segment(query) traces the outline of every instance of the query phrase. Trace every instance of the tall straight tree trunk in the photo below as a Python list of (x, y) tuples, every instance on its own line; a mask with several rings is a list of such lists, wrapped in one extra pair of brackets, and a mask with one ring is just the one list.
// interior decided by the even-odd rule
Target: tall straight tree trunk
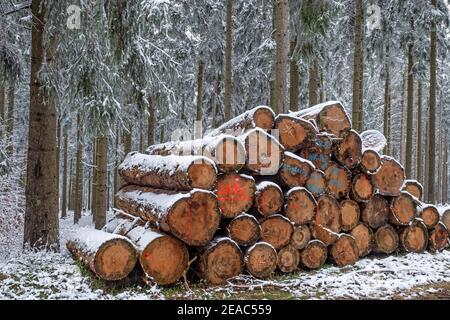
[[(114, 186), (114, 194), (118, 194), (117, 193), (119, 190), (119, 180), (118, 167), (120, 163), (119, 162), (119, 156), (117, 152), (119, 145), (119, 132), (117, 129), (115, 144), (115, 151), (116, 149), (115, 156), (114, 176), (113, 182)], [(116, 206), (116, 198), (114, 196), (113, 200), (114, 202), (113, 204), (115, 208)]]
[(404, 165), (405, 163), (405, 95), (406, 87), (405, 89), (406, 82), (405, 78), (403, 78), (401, 84), (401, 102), (400, 107), (401, 105), (401, 110), (400, 115), (401, 113), (400, 126), (400, 144), (399, 146), (400, 154), (399, 156), (401, 164)]
[(320, 103), (324, 103), (326, 99), (325, 89), (324, 80), (324, 74), (322, 69), (320, 69)]
[(319, 84), (318, 83), (318, 79), (319, 73), (316, 60), (314, 61), (310, 67), (309, 70), (309, 82), (308, 86), (309, 94), (309, 103), (310, 107), (318, 104), (319, 100), (318, 91)]
[(275, 101), (274, 103), (275, 96), (274, 98), (275, 92), (275, 80), (270, 80), (269, 83), (269, 89), (270, 93), (269, 100), (269, 105), (273, 108)]
[(68, 176), (67, 178), (68, 172), (68, 140), (67, 129), (65, 129), (64, 133), (63, 158), (63, 171), (62, 192), (62, 196), (61, 213), (61, 217), (64, 218), (67, 216), (67, 182)]
[(388, 60), (385, 64), (385, 81), (384, 104), (384, 134), (387, 140), (387, 144), (384, 151), (386, 155), (391, 155), (391, 143), (392, 145), (391, 136), (391, 103), (390, 80), (390, 69), (388, 51), (387, 49), (387, 60)]
[(363, 131), (363, 93), (364, 89), (363, 78), (364, 58), (363, 53), (364, 31), (364, 15), (363, 0), (356, 0), (355, 17), (355, 43), (354, 60), (353, 83), (352, 117), (352, 126), (357, 131)]
[(274, 34), (276, 46), (275, 80), (274, 91), (274, 103), (273, 107), (276, 114), (283, 113), (287, 113), (288, 109), (288, 105), (287, 100), (288, 94), (287, 79), (288, 75), (289, 53), (289, 35), (288, 31), (289, 23), (289, 0), (272, 0), (274, 8), (275, 16), (274, 22), (275, 27)]
[(299, 85), (299, 77), (298, 62), (295, 54), (295, 50), (297, 45), (297, 35), (291, 40), (290, 47), (290, 111), (294, 112), (298, 110), (298, 105)]
[(143, 153), (144, 149), (144, 132), (143, 123), (142, 117), (140, 117), (139, 122), (139, 152), (142, 153)]
[(443, 167), (443, 181), (442, 194), (443, 202), (444, 204), (448, 204), (449, 197), (448, 196), (448, 183), (449, 179), (448, 168), (448, 136), (447, 129), (444, 129), (444, 161), (442, 165)]
[[(428, 194), (429, 188), (429, 179), (430, 181), (428, 174), (424, 174), (424, 200), (425, 202), (429, 201), (429, 192)], [(430, 126), (430, 118), (428, 117), (426, 124), (426, 139), (425, 150), (429, 150), (430, 138), (430, 132), (429, 134)], [(423, 172), (428, 173), (430, 162), (430, 156), (426, 154), (425, 157), (425, 161), (424, 165), (425, 167)]]
[(96, 149), (97, 154), (96, 155), (97, 173), (96, 184), (95, 207), (95, 229), (101, 229), (106, 223), (107, 199), (107, 137), (103, 135), (97, 138)]
[(91, 213), (93, 218), (93, 222), (95, 222), (95, 216), (96, 218), (95, 209), (96, 188), (97, 182), (97, 157), (96, 144), (97, 140), (94, 138), (92, 142), (92, 176), (91, 189), (92, 193), (91, 200)]
[(423, 98), (422, 93), (422, 83), (419, 79), (418, 85), (417, 104), (417, 130), (416, 163), (416, 178), (419, 182), (423, 183), (423, 156), (422, 152), (423, 134), (423, 128), (422, 121), (423, 123), (422, 108), (422, 102)]
[[(413, 154), (413, 124), (414, 102), (414, 79), (413, 68), (414, 64), (413, 51), (413, 44), (411, 43), (408, 47), (408, 65), (407, 104), (407, 112), (406, 135), (406, 150), (405, 169), (405, 173), (408, 178), (413, 178), (413, 168), (412, 164)], [(413, 20), (411, 20), (411, 27), (413, 28), (414, 24)]]
[(152, 96), (149, 96), (148, 101), (148, 112), (149, 114), (148, 119), (147, 138), (147, 142), (148, 146), (152, 145), (155, 143), (155, 139), (154, 135), (156, 119), (156, 113), (155, 109), (154, 100)]
[(233, 31), (232, 24), (233, 0), (227, 0), (226, 23), (226, 37), (225, 60), (225, 98), (224, 105), (225, 117), (225, 121), (230, 120), (233, 115), (232, 104), (233, 89), (232, 82), (232, 53), (233, 49), (232, 36)]
[(12, 156), (14, 152), (14, 143), (13, 139), (14, 133), (14, 115), (15, 99), (15, 95), (14, 84), (10, 83), (8, 91), (8, 103), (7, 136), (7, 142), (8, 140), (7, 148), (7, 152), (9, 156)]
[[(428, 180), (428, 202), (435, 203), (435, 193), (436, 157), (436, 141), (435, 137), (436, 133), (436, 101), (437, 79), (437, 40), (436, 23), (432, 21), (431, 31), (430, 69), (430, 81), (429, 104), (429, 142), (427, 156), (429, 159), (428, 174), (427, 172)], [(432, 5), (436, 11), (437, 9), (437, 0), (431, 0)]]
[[(126, 155), (131, 152), (132, 148), (132, 129), (130, 125), (128, 129), (127, 127), (127, 130), (124, 130), (122, 136), (122, 142), (124, 150), (124, 154)], [(98, 140), (97, 141), (98, 143)]]
[[(58, 200), (58, 213), (60, 210), (61, 205), (60, 202), (61, 197), (60, 194), (60, 170), (61, 162), (60, 164), (61, 140), (61, 121), (58, 116), (57, 125), (57, 141), (56, 156), (57, 162), (56, 160), (57, 166), (56, 170), (57, 176), (57, 188), (58, 192), (57, 196)], [(51, 102), (55, 103), (55, 99)]]
[(219, 123), (220, 123), (218, 118), (219, 118), (220, 101), (221, 89), (221, 79), (222, 77), (219, 71), (217, 74), (216, 80), (215, 91), (215, 96), (213, 109), (212, 118), (212, 127), (214, 128), (218, 127)]
[(4, 122), (3, 124), (4, 119), (5, 103), (5, 93), (4, 84), (2, 80), (0, 80), (0, 141), (2, 140), (3, 136), (3, 128)]
[(31, 59), (29, 126), (27, 164), (27, 181), (25, 190), (26, 202), (24, 230), (24, 244), (34, 248), (59, 250), (58, 190), (56, 178), (56, 151), (57, 116), (54, 105), (48, 103), (47, 94), (40, 80), (39, 73), (43, 64), (44, 54), (43, 42), (45, 26), (45, 4), (38, 0), (32, 0), (31, 4), (32, 22)]
[(87, 201), (86, 202), (86, 206), (88, 211), (91, 210), (91, 202), (92, 188), (92, 171), (88, 171), (87, 191), (86, 197)]
[(439, 127), (440, 125), (439, 132), (439, 153), (438, 180), (438, 192), (437, 199), (438, 203), (444, 203), (443, 191), (444, 187), (444, 178), (446, 174), (445, 169), (446, 164), (445, 157), (445, 152), (444, 147), (446, 143), (445, 111), (444, 104), (444, 99), (443, 92), (441, 89), (440, 94), (440, 117), (439, 115), (440, 122)]
[(198, 139), (202, 138), (202, 130), (203, 108), (203, 84), (204, 70), (204, 66), (205, 66), (203, 61), (199, 61), (198, 67), (197, 80), (197, 93), (196, 116), (196, 120), (194, 132), (194, 139)]
[(74, 224), (77, 224), (81, 217), (83, 197), (83, 170), (82, 159), (83, 155), (81, 137), (82, 132), (81, 131), (81, 124), (80, 113), (77, 116), (77, 139), (76, 162), (75, 184), (74, 211)]

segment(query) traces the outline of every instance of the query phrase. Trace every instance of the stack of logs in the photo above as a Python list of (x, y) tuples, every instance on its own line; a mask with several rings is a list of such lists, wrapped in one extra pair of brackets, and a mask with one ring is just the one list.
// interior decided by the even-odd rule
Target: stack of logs
[(258, 278), (268, 278), (278, 269), (284, 273), (320, 268), (328, 260), (339, 266), (351, 265), (369, 254), (391, 254), (401, 251), (421, 253), (427, 250), (438, 252), (448, 247), (449, 211), (441, 218), (436, 206), (422, 203), (422, 186), (416, 181), (406, 179), (403, 167), (393, 158), (381, 155), (385, 140), (379, 132), (371, 131), (360, 134), (353, 130), (342, 103), (332, 101), (299, 112), (275, 116), (269, 107), (258, 107), (233, 119), (200, 140), (168, 143), (150, 146), (145, 154), (129, 153), (119, 168), (123, 188), (116, 195), (116, 214), (101, 231), (83, 229), (66, 246), (102, 279), (115, 280), (126, 277), (137, 262), (147, 278), (160, 285), (172, 284), (188, 273), (213, 285), (223, 284), (244, 271)]

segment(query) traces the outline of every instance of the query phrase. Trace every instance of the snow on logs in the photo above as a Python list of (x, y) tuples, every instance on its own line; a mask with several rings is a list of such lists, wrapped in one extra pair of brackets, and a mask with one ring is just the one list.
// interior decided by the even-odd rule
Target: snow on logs
[(423, 187), (418, 181), (414, 180), (406, 180), (404, 183), (402, 190), (402, 191), (406, 191), (419, 200), (423, 199), (422, 198), (423, 192)]
[(206, 137), (202, 139), (183, 141), (170, 142), (149, 146), (146, 150), (145, 154), (154, 155), (167, 156), (171, 155), (182, 156), (203, 156), (208, 158), (215, 162), (219, 171), (227, 173), (228, 172), (238, 172), (244, 166), (246, 159), (246, 152), (242, 141), (233, 136), (224, 134), (214, 137)]
[(215, 164), (210, 160), (205, 157), (195, 156), (169, 156), (147, 155), (136, 152), (131, 152), (126, 157), (118, 169), (119, 174), (124, 181), (128, 184), (151, 187), (161, 189), (187, 191), (197, 188), (208, 190), (212, 189), (216, 182), (217, 176), (217, 170)]
[(220, 218), (220, 214), (216, 196), (211, 192), (196, 189), (189, 192), (179, 192), (135, 186), (126, 186), (119, 191), (116, 196), (117, 207), (121, 210), (135, 216), (139, 217), (156, 225), (162, 230), (170, 233), (189, 245), (200, 246), (207, 245), (214, 235), (219, 226)]
[(104, 280), (120, 280), (126, 278), (134, 268), (138, 257), (136, 249), (130, 241), (125, 237), (119, 235), (115, 235), (99, 230), (83, 228), (77, 231), (66, 244), (67, 248), (76, 260), (80, 261), (92, 271), (100, 278)]

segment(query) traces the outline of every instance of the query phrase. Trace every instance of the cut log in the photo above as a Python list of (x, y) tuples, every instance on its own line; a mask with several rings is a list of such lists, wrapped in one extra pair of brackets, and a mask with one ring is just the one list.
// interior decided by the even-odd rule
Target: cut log
[(140, 254), (139, 259), (140, 264), (147, 278), (151, 281), (159, 285), (168, 285), (174, 283), (180, 279), (184, 272), (188, 269), (189, 255), (186, 245), (174, 237), (143, 226), (137, 226), (127, 232), (126, 237), (130, 239), (137, 247)]
[(250, 246), (254, 244), (260, 237), (261, 232), (261, 228), (256, 218), (250, 215), (246, 214), (241, 214), (230, 222), (227, 228), (227, 230), (229, 237), (241, 246)]
[(381, 158), (379, 154), (379, 153), (372, 149), (366, 149), (364, 150), (363, 151), (361, 161), (359, 166), (361, 171), (367, 174), (374, 174), (378, 171), (381, 166)]
[[(406, 226), (410, 224), (414, 219), (417, 215), (417, 205), (414, 199), (409, 193), (405, 192), (401, 192), (401, 194), (397, 197), (392, 198), (390, 206), (390, 213), (389, 222), (394, 225), (401, 226)], [(439, 220), (439, 214), (437, 214), (437, 223)]]
[(284, 161), (282, 166), (278, 174), (280, 180), (285, 187), (289, 188), (300, 187), (304, 187), (311, 174), (315, 170), (315, 166), (308, 160), (306, 160), (294, 154), (289, 152), (284, 152)]
[(328, 253), (327, 246), (322, 242), (318, 240), (313, 240), (308, 243), (305, 248), (300, 253), (300, 262), (302, 266), (306, 268), (311, 270), (318, 269), (324, 265), (326, 261)]
[(340, 267), (348, 266), (349, 265), (354, 265), (358, 261), (359, 257), (359, 250), (355, 238), (350, 235), (344, 234), (340, 234), (336, 242), (331, 246), (330, 252), (330, 256), (335, 263)]
[(337, 200), (331, 196), (327, 195), (323, 195), (318, 198), (317, 203), (317, 208), (316, 213), (315, 224), (319, 225), (330, 230), (335, 233), (339, 233), (341, 230), (341, 211), (340, 206)]
[(340, 102), (336, 101), (332, 101), (317, 105), (307, 109), (302, 110), (298, 112), (292, 113), (294, 116), (308, 120), (314, 120), (318, 127), (320, 131), (327, 132), (333, 134), (338, 137), (341, 137), (347, 132), (351, 129), (351, 123), (349, 118), (343, 106)]
[(276, 175), (282, 164), (284, 149), (278, 141), (277, 139), (258, 128), (250, 131), (246, 134), (239, 137), (244, 143), (247, 155), (247, 160), (244, 168), (255, 175)]
[(433, 252), (439, 252), (445, 249), (448, 245), (448, 230), (445, 225), (441, 222), (439, 222), (429, 233), (429, 249)]
[(227, 218), (233, 218), (240, 214), (248, 211), (252, 207), (256, 190), (255, 181), (253, 177), (241, 174), (233, 173), (226, 174), (219, 177), (217, 183), (217, 199), (223, 216)]
[(357, 202), (350, 200), (345, 200), (340, 203), (341, 213), (341, 229), (346, 232), (350, 231), (358, 225), (360, 218), (360, 208)]
[(382, 160), (382, 164), (380, 168), (377, 173), (372, 176), (372, 181), (374, 185), (378, 190), (380, 194), (388, 196), (396, 196), (400, 195), (401, 189), (404, 183), (405, 179), (405, 173), (404, 169), (397, 161), (392, 158), (383, 155)]
[(305, 148), (313, 145), (315, 138), (316, 140), (317, 130), (310, 122), (296, 117), (291, 115), (281, 114), (276, 117), (275, 122), (275, 127), (279, 132), (280, 142), (286, 150), (294, 152), (301, 148)]
[(295, 228), (291, 238), (290, 245), (297, 249), (297, 250), (301, 250), (304, 249), (311, 239), (311, 232), (309, 227), (305, 225), (303, 225)]
[(116, 196), (116, 206), (121, 210), (150, 222), (158, 225), (161, 230), (172, 234), (189, 245), (200, 246), (207, 245), (214, 235), (220, 223), (220, 213), (216, 197), (213, 193), (206, 191), (196, 190), (186, 193), (163, 190), (134, 186), (128, 186), (121, 189)]
[(399, 237), (401, 246), (406, 252), (421, 253), (425, 252), (428, 245), (428, 231), (424, 223), (420, 220), (416, 219), (408, 226), (403, 228), (400, 232)]
[(293, 224), (286, 217), (279, 215), (273, 215), (263, 219), (260, 223), (261, 229), (261, 240), (270, 244), (277, 250), (289, 244), (292, 234), (294, 230)]
[(312, 238), (318, 240), (322, 242), (327, 246), (329, 246), (333, 244), (338, 238), (339, 234), (334, 232), (331, 230), (320, 225), (313, 223), (311, 225), (311, 230)]
[(344, 166), (349, 169), (352, 169), (356, 167), (360, 164), (362, 156), (362, 143), (361, 139), (359, 135), (356, 131), (352, 130), (344, 135), (342, 139), (338, 139), (335, 144), (333, 154), (340, 164)]
[(404, 183), (402, 190), (407, 192), (419, 200), (423, 199), (422, 198), (423, 192), (423, 187), (418, 181), (412, 180), (406, 180)]
[(358, 174), (353, 178), (351, 188), (351, 197), (355, 200), (359, 202), (366, 202), (370, 200), (374, 194), (375, 190), (375, 189), (370, 178), (367, 174), (361, 173), (362, 174)]
[(138, 217), (133, 216), (126, 213), (118, 210), (111, 219), (110, 218), (102, 230), (106, 232), (119, 235), (124, 236), (132, 229), (138, 225), (142, 226), (146, 225), (144, 221)]
[(276, 184), (272, 182), (267, 181), (263, 181), (256, 185), (256, 190), (254, 202), (254, 207), (258, 213), (264, 216), (268, 216), (274, 214), (279, 213), (283, 207), (284, 197), (283, 193), (280, 187)]
[(330, 153), (326, 154), (327, 153), (320, 153), (316, 151), (315, 152), (315, 149), (308, 148), (310, 149), (302, 149), (300, 152), (300, 156), (305, 159), (312, 162), (316, 168), (322, 171), (326, 171), (331, 162), (331, 158)]
[(442, 215), (441, 220), (447, 228), (449, 231), (450, 229), (450, 210), (446, 210)]
[(198, 269), (201, 278), (211, 285), (221, 285), (226, 284), (226, 281), (242, 273), (244, 264), (243, 259), (243, 255), (239, 247), (235, 242), (228, 238), (217, 238), (212, 241), (203, 251), (199, 256)]
[(399, 237), (395, 229), (390, 225), (387, 224), (377, 229), (374, 235), (374, 246), (373, 251), (377, 253), (390, 254), (397, 250), (399, 245)]
[(259, 242), (246, 250), (244, 261), (245, 261), (246, 269), (250, 274), (257, 278), (264, 279), (270, 277), (275, 270), (277, 266), (277, 252), (272, 245), (264, 242)]
[(118, 169), (121, 178), (128, 184), (151, 187), (161, 189), (185, 191), (189, 191), (195, 188), (210, 190), (215, 185), (217, 177), (217, 170), (215, 165), (212, 161), (205, 157), (193, 156), (170, 156), (146, 155), (135, 152), (129, 153)]
[(380, 154), (383, 150), (385, 147), (387, 143), (387, 141), (384, 135), (378, 131), (374, 130), (368, 130), (360, 134), (362, 141), (363, 145), (363, 149), (371, 149), (375, 151)]
[(83, 228), (77, 231), (66, 244), (67, 248), (77, 261), (81, 262), (92, 271), (100, 278), (104, 280), (120, 280), (126, 278), (134, 268), (137, 261), (138, 255), (136, 249), (128, 239), (122, 236), (110, 234), (100, 230)]
[(315, 218), (316, 213), (317, 203), (312, 194), (306, 189), (301, 187), (297, 187), (292, 189), (286, 193), (285, 204), (284, 209), (284, 213), (289, 219), (292, 222), (296, 225), (303, 225), (312, 222)]
[(224, 134), (235, 136), (239, 136), (243, 134), (247, 131), (256, 128), (260, 128), (264, 130), (270, 130), (274, 127), (275, 119), (275, 114), (272, 109), (266, 106), (258, 106), (236, 117), (225, 123), (218, 128), (207, 134), (207, 137), (214, 137), (219, 135)]
[(372, 229), (377, 229), (384, 225), (388, 222), (390, 214), (390, 209), (388, 201), (384, 197), (379, 194), (375, 194), (367, 203), (363, 204), (363, 208), (361, 217), (363, 222), (367, 223)]
[(246, 152), (243, 143), (235, 137), (228, 135), (220, 135), (216, 137), (207, 137), (202, 139), (183, 141), (177, 141), (154, 145), (147, 148), (145, 153), (151, 155), (170, 156), (168, 155), (199, 156), (204, 156), (214, 161), (218, 169), (222, 172), (238, 172), (244, 166), (246, 159)]
[(345, 168), (338, 165), (337, 163), (331, 162), (328, 168), (325, 172), (326, 183), (326, 187), (327, 193), (331, 195), (337, 199), (343, 198), (347, 196), (350, 190), (352, 182), (351, 181), (351, 175), (350, 171)]
[(277, 257), (277, 264), (279, 269), (284, 273), (291, 273), (297, 270), (299, 264), (299, 260), (300, 258), (298, 249), (290, 245), (288, 245), (279, 250)]
[(364, 257), (370, 254), (374, 246), (374, 235), (372, 229), (364, 223), (360, 223), (351, 231), (351, 235), (355, 238), (356, 243), (358, 247), (360, 257)]
[(311, 174), (309, 178), (306, 183), (306, 187), (315, 197), (319, 197), (321, 195), (325, 194), (327, 185), (326, 180), (325, 173), (319, 170), (314, 170)]
[(420, 214), (420, 218), (424, 221), (423, 222), (428, 229), (432, 229), (439, 223), (440, 219), (439, 211), (438, 210), (435, 206), (431, 205), (424, 205)]

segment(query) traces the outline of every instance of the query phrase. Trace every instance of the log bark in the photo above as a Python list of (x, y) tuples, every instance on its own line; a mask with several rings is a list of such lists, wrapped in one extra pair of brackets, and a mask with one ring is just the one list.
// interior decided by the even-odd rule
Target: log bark
[(271, 276), (275, 270), (277, 266), (277, 252), (273, 246), (268, 243), (263, 242), (259, 242), (247, 249), (244, 259), (246, 270), (252, 275), (257, 278), (265, 279)]
[(244, 145), (240, 140), (235, 137), (228, 135), (220, 135), (216, 137), (206, 137), (202, 139), (183, 141), (179, 142), (177, 141), (169, 142), (162, 144), (153, 145), (147, 148), (145, 152), (146, 154), (163, 156), (174, 155), (187, 155), (204, 156), (215, 162), (218, 169), (222, 172), (237, 172), (242, 169), (246, 161), (246, 153)]
[(285, 152), (283, 164), (278, 174), (279, 179), (285, 187), (289, 188), (300, 187), (304, 187), (311, 174), (315, 170), (315, 166), (311, 162), (300, 157), (294, 154), (289, 152)]
[(332, 232), (339, 233), (341, 230), (341, 209), (339, 204), (337, 200), (331, 196), (327, 195), (323, 195), (318, 198), (317, 203), (317, 211), (315, 220), (315, 224), (319, 225), (332, 231)]
[(440, 215), (438, 210), (435, 206), (431, 205), (424, 205), (422, 209), (419, 216), (423, 221), (423, 222), (428, 229), (433, 229), (440, 221)]
[(327, 246), (322, 242), (318, 240), (314, 240), (309, 242), (305, 248), (300, 253), (300, 264), (305, 268), (313, 270), (318, 269), (324, 265), (326, 261), (328, 255)]
[(359, 257), (359, 250), (355, 238), (350, 235), (345, 234), (341, 234), (336, 242), (331, 246), (330, 251), (330, 256), (333, 261), (340, 267), (348, 266), (349, 265), (354, 265), (358, 261)]
[(297, 249), (297, 250), (301, 250), (304, 249), (311, 239), (311, 232), (309, 227), (305, 225), (303, 225), (295, 228), (291, 238), (290, 245)]
[(256, 185), (256, 189), (254, 203), (255, 210), (260, 214), (264, 216), (267, 216), (279, 213), (283, 206), (284, 201), (284, 197), (283, 193), (281, 189), (277, 184), (270, 182), (266, 181), (262, 181)]
[(442, 215), (441, 220), (447, 228), (449, 231), (450, 229), (450, 210), (446, 210)]
[(240, 138), (244, 143), (247, 155), (247, 160), (244, 168), (254, 175), (275, 175), (279, 170), (282, 164), (284, 149), (276, 139), (272, 136), (259, 129), (255, 129), (240, 137)]
[(261, 220), (260, 224), (261, 228), (261, 241), (266, 242), (270, 244), (277, 250), (289, 244), (294, 229), (293, 225), (290, 220), (280, 215), (272, 215)]
[(382, 164), (379, 170), (376, 174), (372, 176), (372, 181), (374, 185), (382, 195), (391, 196), (396, 196), (400, 195), (401, 189), (404, 183), (405, 179), (405, 173), (403, 168), (397, 161), (392, 158), (383, 155), (382, 160)]
[(366, 175), (368, 174), (361, 173), (355, 176), (352, 181), (351, 192), (351, 198), (359, 202), (366, 202), (370, 200), (374, 194), (375, 193), (375, 189), (372, 182), (370, 176)]
[(362, 221), (368, 224), (371, 228), (376, 229), (380, 228), (388, 222), (390, 213), (390, 209), (388, 201), (382, 196), (376, 193), (369, 201), (363, 205), (362, 217)]
[(422, 221), (416, 219), (408, 226), (404, 228), (400, 231), (399, 238), (401, 246), (406, 252), (423, 253), (426, 249), (428, 245), (428, 231), (426, 227)]
[(331, 158), (330, 154), (332, 153), (332, 148), (333, 144), (329, 134), (318, 134), (314, 143), (314, 146), (306, 148), (302, 148), (300, 151), (300, 155), (301, 157), (310, 161), (315, 165), (318, 170), (326, 171), (331, 162)]
[(342, 139), (337, 139), (334, 148), (333, 153), (338, 162), (342, 165), (349, 169), (353, 169), (357, 167), (360, 163), (362, 158), (362, 142), (361, 138), (357, 132), (352, 130), (343, 135)]
[(241, 214), (232, 220), (229, 224), (227, 228), (228, 236), (240, 246), (250, 246), (254, 244), (260, 238), (261, 232), (261, 228), (256, 218), (250, 215), (246, 214)]
[(311, 226), (311, 230), (312, 238), (318, 240), (322, 242), (327, 246), (334, 244), (337, 240), (339, 236), (339, 234), (326, 227), (323, 227), (323, 226), (316, 223), (312, 223)]
[(227, 280), (237, 276), (242, 273), (244, 264), (242, 252), (237, 244), (229, 238), (218, 238), (211, 242), (204, 250), (199, 257), (198, 269), (201, 276), (209, 285), (221, 285), (226, 284)]
[[(389, 222), (394, 225), (401, 226), (406, 226), (410, 224), (414, 219), (417, 215), (417, 205), (414, 199), (410, 194), (406, 192), (401, 192), (400, 196), (392, 198), (390, 205), (390, 211)], [(439, 214), (437, 220), (439, 222)]]
[(352, 184), (351, 175), (350, 171), (345, 168), (340, 166), (332, 161), (325, 172), (326, 183), (326, 187), (327, 193), (331, 195), (337, 199), (341, 199), (347, 196), (351, 188)]
[(429, 231), (429, 247), (430, 251), (435, 252), (439, 252), (443, 250), (448, 246), (449, 236), (448, 230), (446, 226), (441, 222), (439, 222), (433, 229)]
[(200, 246), (207, 245), (214, 235), (219, 225), (220, 219), (220, 214), (216, 196), (210, 192), (198, 190), (185, 193), (134, 186), (128, 186), (121, 189), (116, 196), (117, 205), (118, 209), (140, 218), (153, 224), (157, 224), (161, 230), (172, 234), (189, 245)]
[(381, 166), (381, 158), (379, 154), (375, 150), (371, 149), (367, 149), (363, 151), (361, 161), (359, 167), (361, 171), (367, 174), (374, 174), (378, 171)]
[(351, 124), (348, 116), (343, 105), (339, 102), (335, 101), (332, 101), (321, 104), (312, 107), (298, 112), (292, 113), (294, 116), (308, 120), (314, 120), (318, 127), (320, 131), (327, 132), (336, 136), (341, 137), (347, 132), (351, 129)]
[(231, 135), (237, 137), (243, 135), (247, 131), (252, 129), (259, 128), (265, 130), (270, 130), (274, 127), (275, 121), (275, 114), (272, 109), (266, 106), (258, 106), (236, 117), (225, 123), (207, 135), (207, 137), (215, 137), (224, 134)]
[(374, 235), (374, 247), (373, 251), (377, 253), (390, 254), (397, 250), (399, 245), (399, 237), (395, 229), (390, 225), (387, 224), (377, 229)]
[(306, 189), (301, 187), (297, 187), (292, 189), (286, 193), (285, 203), (284, 208), (284, 213), (289, 219), (292, 222), (296, 225), (303, 225), (314, 221), (316, 215), (317, 203), (313, 195)]
[(255, 181), (252, 177), (245, 175), (241, 175), (234, 173), (233, 173), (220, 176), (217, 181), (217, 197), (222, 216), (228, 218), (233, 218), (240, 214), (248, 211), (252, 207), (256, 190)]
[(127, 156), (118, 169), (119, 174), (125, 183), (136, 185), (168, 190), (189, 191), (195, 188), (209, 190), (213, 188), (216, 183), (217, 177), (217, 170), (215, 164), (210, 160), (205, 157), (191, 156), (170, 156), (146, 155), (136, 152), (130, 152)]
[(121, 280), (128, 276), (133, 269), (137, 261), (137, 253), (135, 248), (131, 242), (126, 238), (122, 236), (110, 234), (103, 231), (92, 229), (80, 229), (66, 244), (67, 248), (77, 261), (81, 262), (96, 274), (100, 278), (104, 280)]
[(306, 183), (306, 187), (308, 191), (312, 193), (315, 197), (318, 197), (324, 194), (325, 194), (327, 185), (326, 180), (325, 173), (321, 171), (316, 169), (311, 174), (309, 178)]
[(302, 148), (310, 147), (314, 145), (314, 142), (318, 133), (316, 128), (308, 121), (288, 114), (281, 114), (276, 117), (275, 122), (275, 128), (279, 130), (280, 142), (287, 151), (295, 152)]
[(278, 251), (277, 260), (277, 264), (279, 269), (284, 273), (291, 273), (297, 270), (299, 263), (299, 261), (300, 257), (299, 252), (296, 248), (291, 245), (287, 245)]
[(402, 190), (402, 191), (406, 191), (419, 200), (423, 199), (422, 198), (423, 192), (423, 187), (418, 181), (412, 180), (406, 180), (404, 183)]
[(346, 232), (348, 232), (352, 230), (358, 225), (360, 218), (360, 208), (357, 202), (350, 200), (345, 200), (340, 203), (341, 213), (341, 229)]
[(355, 239), (356, 243), (358, 247), (360, 257), (364, 257), (370, 254), (371, 253), (374, 246), (374, 235), (372, 229), (367, 225), (363, 223), (359, 223), (351, 232), (351, 237), (352, 235)]

